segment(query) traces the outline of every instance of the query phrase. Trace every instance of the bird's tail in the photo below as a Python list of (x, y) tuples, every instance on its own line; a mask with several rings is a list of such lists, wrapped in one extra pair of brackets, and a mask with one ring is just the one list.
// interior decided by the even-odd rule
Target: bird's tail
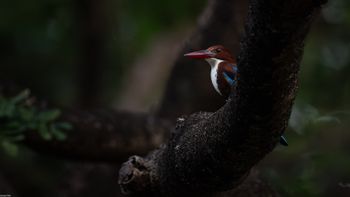
[(288, 146), (288, 143), (286, 139), (283, 135), (281, 135), (280, 140), (280, 144), (286, 146)]

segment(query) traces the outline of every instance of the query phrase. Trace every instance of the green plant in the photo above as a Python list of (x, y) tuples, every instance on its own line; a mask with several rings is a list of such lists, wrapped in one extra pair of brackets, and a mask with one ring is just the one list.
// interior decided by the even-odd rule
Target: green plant
[(18, 151), (18, 146), (17, 142), (24, 140), (27, 133), (31, 131), (38, 132), (42, 138), (46, 140), (50, 140), (54, 138), (58, 140), (64, 140), (66, 137), (64, 130), (69, 130), (73, 127), (68, 122), (62, 122), (57, 120), (61, 114), (60, 110), (56, 109), (50, 109), (40, 110), (34, 105), (30, 104), (30, 90), (25, 90), (15, 96), (8, 99), (0, 94), (0, 144), (7, 154), (16, 155)]

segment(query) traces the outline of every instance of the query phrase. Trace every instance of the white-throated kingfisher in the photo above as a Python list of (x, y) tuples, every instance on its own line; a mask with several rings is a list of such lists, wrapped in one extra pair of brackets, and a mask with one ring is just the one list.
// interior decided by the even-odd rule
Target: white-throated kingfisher
[[(208, 48), (204, 50), (195, 51), (190, 53), (185, 54), (184, 56), (192, 58), (200, 59), (204, 59), (210, 64), (211, 68), (210, 75), (212, 83), (215, 89), (218, 93), (226, 98), (230, 95), (231, 90), (232, 86), (235, 86), (237, 82), (238, 71), (237, 66), (237, 62), (235, 57), (231, 55), (230, 51), (221, 45), (216, 45)], [(281, 136), (280, 141), (281, 145), (289, 146), (284, 136)]]

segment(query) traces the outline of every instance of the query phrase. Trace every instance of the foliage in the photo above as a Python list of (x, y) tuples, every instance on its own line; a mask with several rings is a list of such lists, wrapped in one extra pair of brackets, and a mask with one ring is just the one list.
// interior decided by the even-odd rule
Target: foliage
[(67, 137), (63, 130), (70, 130), (71, 126), (69, 123), (56, 121), (59, 117), (61, 113), (58, 109), (43, 110), (39, 110), (34, 106), (31, 105), (29, 95), (30, 95), (29, 90), (25, 90), (17, 95), (11, 98), (6, 98), (0, 95), (0, 141), (2, 148), (4, 148), (7, 153), (11, 155), (16, 155), (18, 148), (16, 142), (24, 140), (27, 133), (31, 131), (37, 131), (43, 139), (50, 140), (54, 138), (58, 140), (63, 140)]

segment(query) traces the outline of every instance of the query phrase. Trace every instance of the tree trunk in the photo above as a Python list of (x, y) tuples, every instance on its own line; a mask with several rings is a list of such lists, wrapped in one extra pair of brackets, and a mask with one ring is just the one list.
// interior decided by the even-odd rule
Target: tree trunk
[(145, 158), (134, 156), (121, 167), (119, 183), (125, 193), (147, 194), (157, 196), (214, 196), (220, 191), (238, 187), (245, 179), (249, 173), (250, 169), (274, 149), (287, 125), (297, 88), (297, 76), (303, 51), (304, 42), (313, 18), (319, 11), (321, 5), (326, 1), (304, 0), (287, 0), (282, 2), (277, 0), (251, 0), (249, 9), (245, 35), (242, 41), (241, 50), (238, 66), (239, 74), (238, 85), (225, 105), (214, 113), (204, 112), (195, 113), (188, 117), (179, 118), (171, 140), (163, 147), (155, 151)]

